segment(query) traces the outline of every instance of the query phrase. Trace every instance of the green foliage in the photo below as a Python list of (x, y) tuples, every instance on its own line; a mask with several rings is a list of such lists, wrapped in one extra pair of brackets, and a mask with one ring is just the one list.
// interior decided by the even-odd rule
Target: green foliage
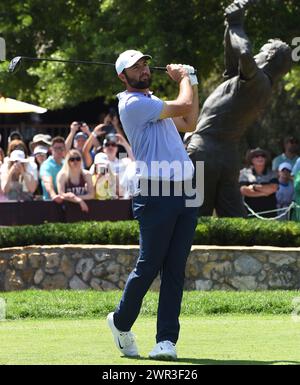
[[(43, 291), (26, 290), (19, 292), (2, 292), (0, 297), (4, 298), (7, 304), (7, 319), (20, 319), (29, 318), (33, 319), (84, 318), (106, 317), (109, 312), (113, 311), (121, 297), (122, 291), (117, 291), (99, 292), (90, 290), (84, 291), (65, 290)], [(194, 316), (230, 314), (291, 314), (293, 307), (292, 300), (300, 294), (296, 291), (227, 292), (219, 291), (204, 292), (198, 291), (185, 291), (182, 304), (181, 315)], [(148, 292), (144, 299), (141, 314), (145, 316), (155, 316), (157, 311), (158, 297), (158, 292)]]
[[(34, 226), (20, 226), (0, 228), (0, 248), (37, 244), (41, 245), (56, 244), (90, 244), (137, 245), (139, 242), (139, 230), (137, 221), (121, 221), (117, 222), (86, 222), (67, 224), (57, 223)], [(196, 245), (221, 245), (228, 246), (233, 245), (242, 246), (265, 245), (283, 247), (300, 247), (300, 224), (295, 222), (265, 221), (253, 219), (225, 218), (201, 218), (197, 226), (193, 243)]]
[[(193, 64), (198, 70), (200, 78), (205, 81), (213, 73), (223, 73), (223, 49), (222, 44), (224, 25), (224, 8), (232, 1), (206, 0), (141, 0), (104, 0), (70, 0), (66, 1), (38, 0), (9, 0), (0, 3), (0, 35), (6, 39), (8, 59), (21, 55), (30, 56), (63, 58), (114, 62), (118, 54), (126, 49), (136, 48), (153, 55), (153, 64), (163, 65), (172, 62)], [(111, 100), (122, 86), (113, 69), (95, 66), (73, 65), (46, 63), (25, 63), (19, 73), (13, 75), (6, 73), (8, 62), (0, 65), (0, 91), (4, 94), (40, 104), (48, 108), (54, 109), (74, 105), (101, 95)], [(290, 43), (298, 33), (299, 3), (292, 1), (265, 0), (258, 3), (250, 8), (246, 21), (246, 28), (253, 44), (255, 53), (269, 37), (279, 37)], [(163, 74), (155, 74), (153, 88), (170, 97), (175, 94), (176, 86)]]

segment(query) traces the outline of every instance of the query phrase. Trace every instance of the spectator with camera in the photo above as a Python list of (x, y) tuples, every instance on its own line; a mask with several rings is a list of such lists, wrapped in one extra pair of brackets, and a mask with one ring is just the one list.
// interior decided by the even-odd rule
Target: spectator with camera
[(103, 122), (105, 126), (104, 130), (106, 135), (109, 134), (119, 134), (125, 137), (125, 135), (120, 122), (117, 111), (113, 108), (110, 108), (109, 113), (104, 117), (104, 121)]
[(67, 153), (64, 164), (62, 168), (59, 172), (57, 176), (57, 183), (58, 193), (62, 199), (68, 201), (79, 204), (83, 212), (88, 212), (88, 207), (85, 201), (94, 198), (94, 189), (92, 181), (92, 177), (90, 173), (83, 169), (83, 160), (82, 155), (79, 150), (72, 149)]
[(66, 147), (66, 151), (68, 151), (72, 148), (76, 149), (82, 153), (85, 143), (91, 134), (88, 125), (84, 122), (79, 122), (75, 121), (71, 123), (70, 128), (70, 132), (68, 136), (65, 141)]
[(23, 150), (18, 149), (12, 151), (8, 159), (7, 165), (7, 169), (5, 172), (1, 171), (1, 186), (4, 194), (8, 200), (27, 201), (33, 199), (33, 194), (37, 187), (37, 181), (32, 171), (28, 166), (29, 164), (29, 160)]
[(94, 161), (93, 175), (92, 178), (93, 184), (95, 191), (95, 198), (100, 200), (117, 199), (119, 196), (118, 177), (113, 171), (110, 163), (105, 153), (101, 153), (96, 154)]

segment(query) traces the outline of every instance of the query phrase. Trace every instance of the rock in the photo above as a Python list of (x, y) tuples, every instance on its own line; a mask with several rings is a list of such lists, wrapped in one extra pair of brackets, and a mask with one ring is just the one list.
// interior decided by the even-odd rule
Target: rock
[(267, 277), (267, 273), (263, 270), (258, 274), (257, 278), (259, 282), (265, 281), (263, 280)]
[(34, 283), (37, 285), (39, 285), (42, 281), (43, 280), (45, 275), (42, 269), (38, 269), (40, 270), (37, 270), (34, 276)]
[(265, 255), (255, 253), (255, 254), (254, 258), (260, 262), (262, 263), (266, 263), (268, 261), (268, 257)]
[(103, 262), (111, 259), (111, 255), (110, 254), (106, 252), (101, 252), (103, 253), (95, 253), (95, 260), (98, 262)]
[(89, 288), (89, 286), (85, 283), (77, 276), (76, 275), (70, 280), (69, 284), (70, 288), (76, 290), (85, 290)]
[(113, 284), (112, 283), (105, 280), (101, 280), (96, 278), (93, 278), (91, 281), (91, 287), (92, 287), (96, 290), (113, 290), (117, 289), (117, 286)]
[(237, 276), (230, 279), (230, 284), (238, 290), (255, 290), (257, 287), (257, 283), (254, 276), (243, 276), (241, 277)]
[(20, 254), (13, 257), (10, 262), (11, 263), (9, 264), (17, 270), (22, 270), (26, 267), (27, 261), (27, 255), (25, 254)]
[(211, 290), (212, 286), (213, 286), (213, 282), (210, 280), (196, 280), (195, 282), (195, 286), (196, 290), (207, 291)]
[(5, 276), (4, 287), (5, 291), (15, 291), (25, 289), (24, 284), (20, 276), (13, 270), (7, 270), (5, 274)]
[(112, 261), (112, 262), (108, 264), (106, 269), (109, 274), (119, 274), (120, 272), (120, 265)]
[(26, 286), (31, 285), (33, 280), (34, 274), (34, 269), (30, 267), (29, 267), (24, 270), (20, 272), (20, 274), (22, 278), (23, 282), (26, 282)]
[(246, 256), (240, 256), (235, 262), (234, 260), (234, 265), (236, 272), (242, 275), (254, 275), (258, 273), (262, 268), (262, 264), (254, 258), (250, 256), (244, 255)]
[(261, 283), (259, 283), (257, 287), (257, 290), (268, 290), (268, 285)]
[(138, 256), (135, 256), (127, 254), (120, 254), (117, 258), (117, 262), (118, 262), (122, 265), (124, 265), (133, 264), (137, 257)]
[(42, 254), (38, 253), (31, 253), (30, 255), (29, 253), (28, 259), (30, 263), (31, 266), (35, 269), (37, 269), (41, 267), (43, 263), (44, 258)]
[(219, 256), (217, 251), (213, 251), (215, 252), (211, 252), (209, 255), (208, 261), (210, 262), (214, 262), (218, 260), (219, 260)]
[(201, 271), (202, 269), (200, 268), (201, 264), (195, 261), (190, 261), (188, 260), (186, 267), (186, 273), (185, 273), (187, 278), (199, 278), (199, 276), (201, 275)]
[(293, 264), (296, 260), (294, 257), (287, 255), (281, 255), (276, 254), (274, 255), (270, 255), (269, 260), (269, 262), (275, 264), (276, 266), (280, 266)]
[(4, 259), (0, 259), (0, 272), (5, 272), (7, 268), (7, 260)]
[(101, 286), (101, 282), (103, 282), (98, 278), (93, 278), (90, 283), (91, 287), (96, 290), (102, 291), (103, 290)]
[(66, 289), (68, 286), (67, 278), (63, 275), (65, 274), (58, 273), (60, 274), (52, 275), (47, 275), (44, 279), (42, 283), (43, 290), (44, 289), (49, 290), (62, 289)]
[(91, 275), (91, 271), (94, 266), (94, 262), (92, 258), (87, 258), (83, 259), (80, 259), (76, 267), (76, 272), (77, 274), (81, 274), (84, 281), (88, 281), (89, 280)]
[(272, 289), (276, 288), (280, 289), (281, 288), (295, 288), (295, 287), (299, 288), (299, 284), (297, 275), (297, 271), (286, 265), (283, 265), (279, 271), (279, 269), (271, 273), (269, 279), (269, 285)]
[(57, 253), (50, 253), (45, 255), (46, 262), (45, 267), (45, 272), (52, 274), (54, 274), (59, 266), (60, 262), (59, 254)]
[(207, 252), (192, 251), (189, 257), (190, 264), (197, 261), (203, 263), (207, 263), (207, 262), (209, 259), (210, 254)]
[(220, 277), (230, 276), (232, 272), (232, 264), (228, 261), (220, 263), (210, 262), (205, 265), (203, 269), (203, 276), (208, 279), (219, 280)]
[(74, 275), (75, 271), (74, 262), (71, 256), (63, 255), (62, 259), (61, 260), (59, 271), (64, 273), (66, 277), (70, 278)]
[(105, 277), (107, 274), (106, 269), (104, 265), (99, 264), (92, 270), (92, 274), (96, 277)]

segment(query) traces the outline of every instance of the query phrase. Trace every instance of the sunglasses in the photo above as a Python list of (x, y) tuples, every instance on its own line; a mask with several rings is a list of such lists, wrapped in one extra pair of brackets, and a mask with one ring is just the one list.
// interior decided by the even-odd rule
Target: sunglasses
[(262, 154), (258, 154), (252, 157), (255, 158), (261, 157), (266, 158), (266, 155)]
[(81, 157), (77, 156), (79, 157), (70, 157), (69, 160), (70, 162), (79, 161), (77, 162), (81, 161)]
[(64, 151), (65, 149), (65, 147), (53, 147), (52, 146), (53, 150), (58, 151)]
[(113, 143), (108, 143), (104, 146), (107, 147), (117, 147), (117, 144)]

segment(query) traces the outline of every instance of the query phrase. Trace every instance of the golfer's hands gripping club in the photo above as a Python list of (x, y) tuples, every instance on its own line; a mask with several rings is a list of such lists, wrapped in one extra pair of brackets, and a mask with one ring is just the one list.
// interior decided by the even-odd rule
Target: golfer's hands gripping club
[(188, 78), (189, 76), (188, 71), (180, 64), (170, 64), (166, 66), (167, 72), (171, 79), (178, 83), (180, 83), (183, 78)]

